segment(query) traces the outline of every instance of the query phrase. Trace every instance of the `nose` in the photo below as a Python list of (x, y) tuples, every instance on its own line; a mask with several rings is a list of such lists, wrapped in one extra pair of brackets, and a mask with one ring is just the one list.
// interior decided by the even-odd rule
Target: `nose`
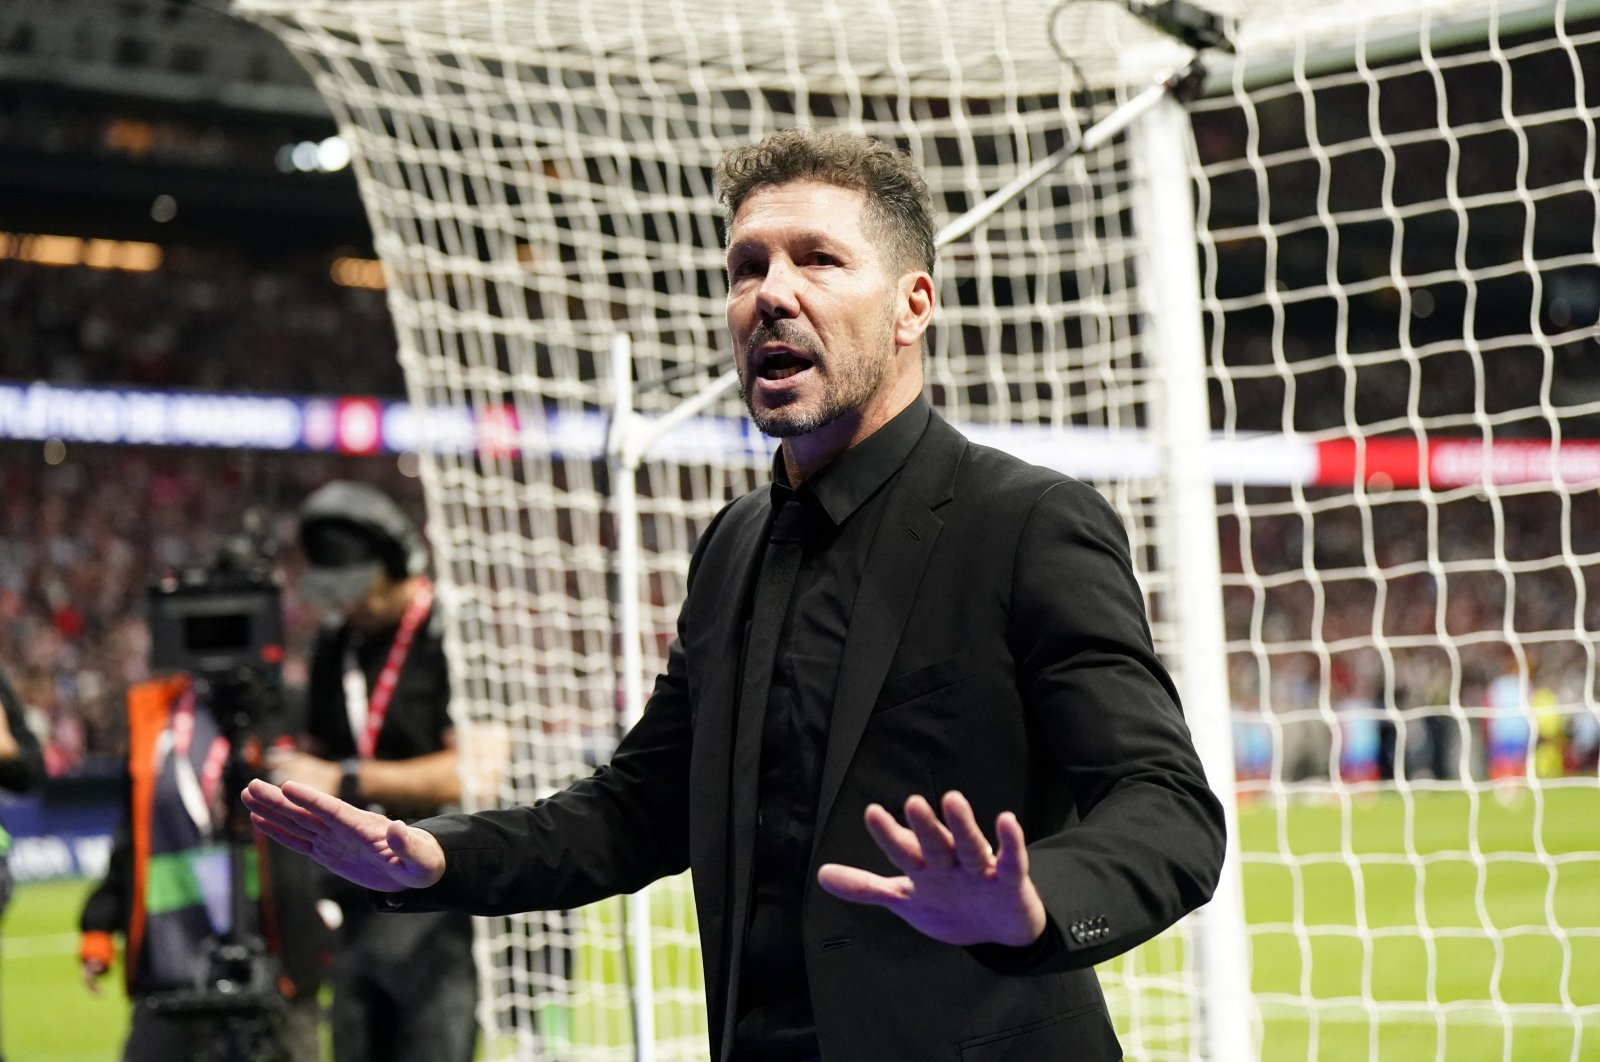
[(768, 265), (757, 294), (757, 305), (763, 320), (792, 319), (798, 315), (798, 278), (791, 266), (785, 261), (774, 260)]

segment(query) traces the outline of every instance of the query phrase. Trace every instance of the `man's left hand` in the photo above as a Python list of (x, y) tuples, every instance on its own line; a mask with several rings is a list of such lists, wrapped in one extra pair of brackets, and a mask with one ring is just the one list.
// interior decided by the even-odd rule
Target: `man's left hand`
[(859, 868), (827, 863), (818, 870), (818, 882), (826, 892), (842, 900), (886, 907), (923, 934), (942, 942), (961, 946), (990, 943), (1021, 947), (1036, 943), (1048, 923), (1045, 908), (1030, 878), (1025, 838), (1015, 815), (1005, 811), (996, 820), (997, 851), (993, 849), (978, 826), (970, 804), (960, 793), (951, 791), (942, 798), (943, 822), (925, 798), (913, 795), (905, 804), (905, 827), (880, 805), (869, 805), (864, 822), (878, 846), (904, 876), (889, 879)]

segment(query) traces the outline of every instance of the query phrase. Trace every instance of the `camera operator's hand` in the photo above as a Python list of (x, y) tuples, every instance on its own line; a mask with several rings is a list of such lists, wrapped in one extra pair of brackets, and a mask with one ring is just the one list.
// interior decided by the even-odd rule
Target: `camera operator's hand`
[(98, 996), (102, 994), (100, 981), (110, 970), (115, 958), (115, 945), (110, 933), (102, 930), (86, 930), (82, 935), (79, 948), (80, 970), (84, 985), (91, 994)]
[(299, 783), (289, 781), (281, 788), (256, 778), (241, 794), (256, 828), (283, 845), (308, 856), (346, 879), (373, 890), (390, 892), (427, 887), (441, 880), (445, 870), (445, 855), (437, 840), (428, 832), (354, 806)]
[(281, 786), (286, 782), (293, 781), (333, 796), (338, 796), (342, 777), (342, 769), (339, 763), (323, 759), (300, 751), (275, 749), (268, 752), (266, 764), (272, 782)]
[(103, 994), (100, 981), (109, 971), (109, 967), (106, 963), (93, 959), (82, 959), (81, 964), (81, 971), (84, 984), (87, 990), (92, 994), (98, 996)]

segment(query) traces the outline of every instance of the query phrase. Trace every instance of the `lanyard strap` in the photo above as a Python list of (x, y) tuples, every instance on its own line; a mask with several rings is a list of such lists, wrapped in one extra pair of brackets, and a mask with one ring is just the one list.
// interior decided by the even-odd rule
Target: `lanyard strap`
[(347, 648), (345, 656), (344, 685), (352, 733), (355, 737), (359, 756), (363, 759), (373, 759), (377, 738), (383, 727), (399, 676), (416, 634), (430, 611), (434, 598), (433, 585), (425, 578), (420, 578), (420, 584), (404, 612), (376, 682), (368, 692), (365, 677), (351, 649)]

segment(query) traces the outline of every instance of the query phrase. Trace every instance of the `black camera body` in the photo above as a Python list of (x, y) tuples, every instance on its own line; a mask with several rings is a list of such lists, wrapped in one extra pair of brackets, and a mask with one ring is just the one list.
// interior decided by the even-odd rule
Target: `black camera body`
[(220, 567), (162, 580), (152, 587), (149, 599), (150, 659), (152, 669), (184, 671), (211, 679), (243, 673), (265, 676), (275, 674), (282, 660), (284, 639), (280, 588), (268, 575), (247, 570), (241, 571)]

